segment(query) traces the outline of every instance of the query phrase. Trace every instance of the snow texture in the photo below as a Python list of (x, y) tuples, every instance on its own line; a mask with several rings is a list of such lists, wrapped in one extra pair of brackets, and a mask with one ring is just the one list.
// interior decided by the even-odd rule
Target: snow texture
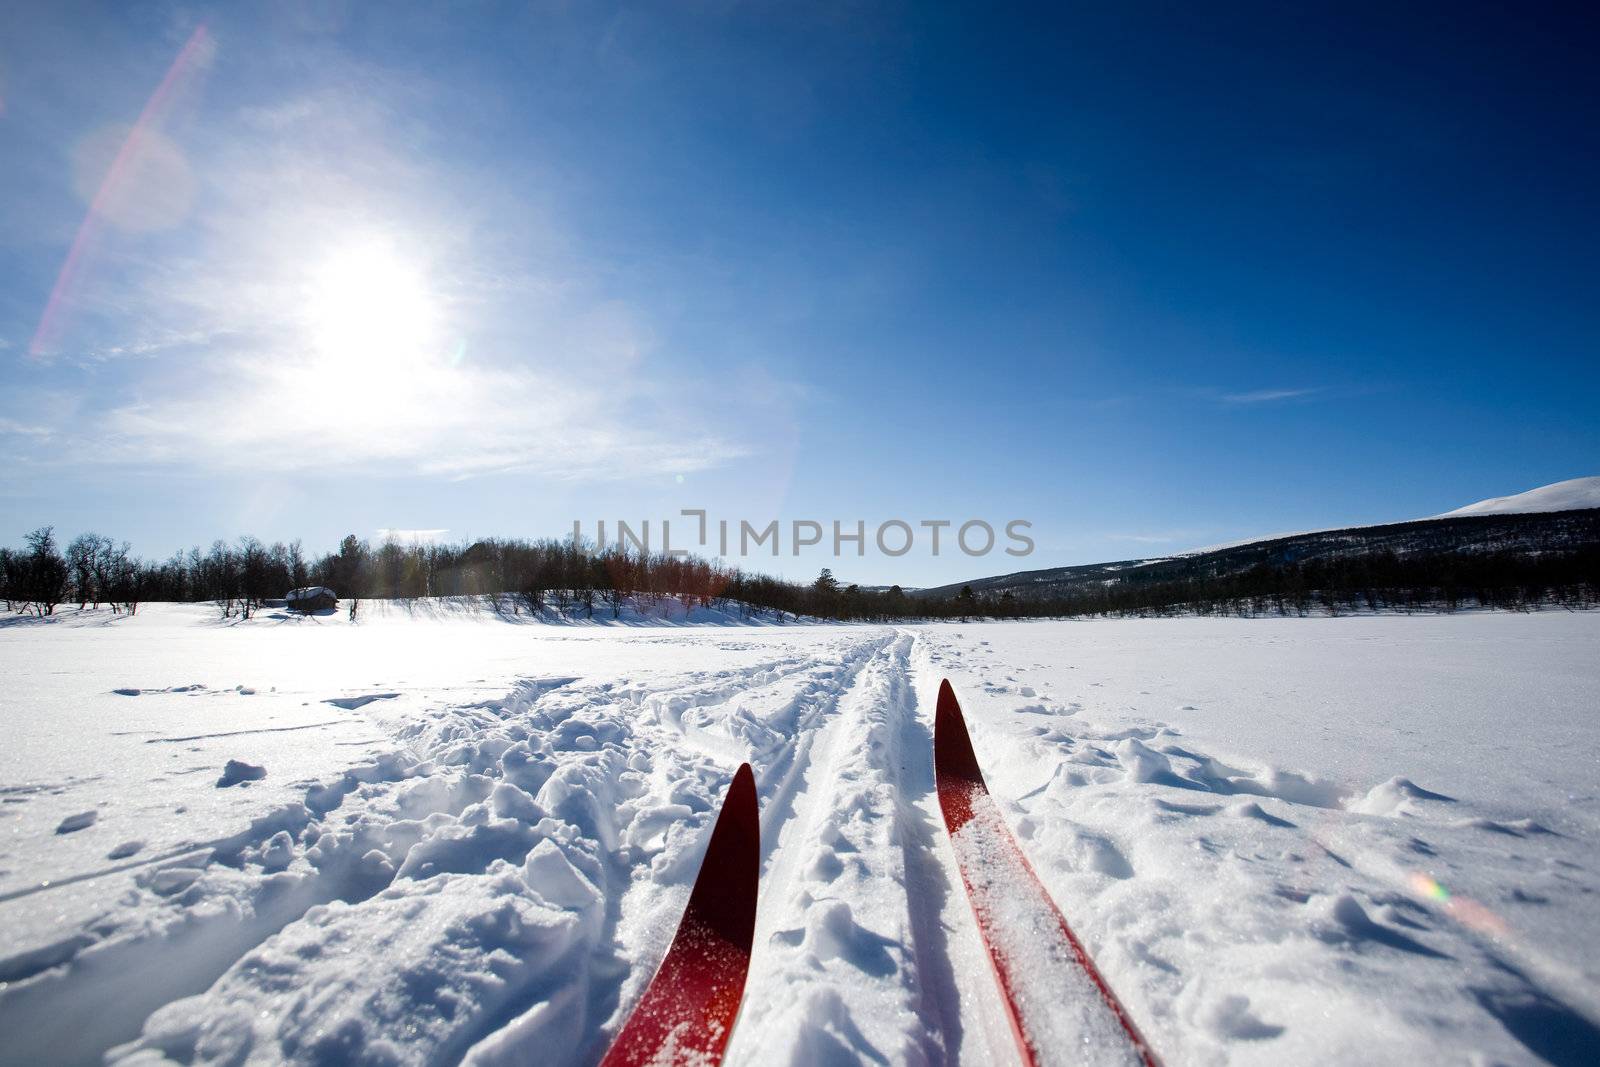
[[(535, 625), (464, 603), (373, 604), (358, 615), (220, 621), (208, 608), (147, 604), (135, 618), (91, 611), (1, 624), (0, 1064), (583, 1064), (598, 1058), (653, 974), (679, 919), (723, 793), (742, 760), (757, 769), (763, 861), (754, 961), (727, 1063), (1015, 1063), (1012, 1037), (954, 860), (956, 846), (945, 833), (933, 788), (930, 717), (940, 678), (954, 683), (1001, 818), (1143, 1034), (1168, 1064), (1438, 1062), (1589, 1064), (1600, 1050), (1596, 752), (1600, 750), (1600, 614), (864, 626), (749, 626), (709, 611), (653, 625), (636, 612), (617, 625)], [(1060, 1003), (1052, 1032), (1087, 1063), (1110, 1055), (1079, 990), (1036, 986), (1025, 993)], [(1035, 903), (990, 886), (1025, 959)]]

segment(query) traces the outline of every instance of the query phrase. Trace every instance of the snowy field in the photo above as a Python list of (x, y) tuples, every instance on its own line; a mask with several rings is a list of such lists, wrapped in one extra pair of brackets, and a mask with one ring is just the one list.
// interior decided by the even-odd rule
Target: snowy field
[(963, 700), (980, 761), (1018, 840), (1146, 1036), (1168, 1064), (1437, 1062), (1578, 1064), (1600, 1062), (1600, 614), (1126, 621), (908, 626), (746, 626), (709, 614), (696, 625), (519, 625), (455, 605), (364, 605), (362, 618), (221, 620), (209, 607), (150, 605), (130, 620), (99, 613), (0, 624), (0, 1063), (580, 1064), (595, 1061), (652, 973), (681, 913), (717, 803), (741, 760), (757, 770), (764, 854), (755, 956), (728, 1063), (1014, 1063), (1012, 1047), (933, 797), (930, 740), (933, 693), (947, 675)]

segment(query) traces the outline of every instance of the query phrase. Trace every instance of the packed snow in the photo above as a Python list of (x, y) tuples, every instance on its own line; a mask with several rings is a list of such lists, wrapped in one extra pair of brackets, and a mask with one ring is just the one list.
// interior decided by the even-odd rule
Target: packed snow
[(952, 680), (1005, 824), (1148, 1041), (1167, 1064), (1325, 1062), (1591, 1063), (1600, 1055), (1600, 718), (1600, 614), (1085, 621), (909, 626), (745, 625), (735, 612), (557, 625), (499, 616), (468, 603), (364, 604), (357, 618), (265, 612), (244, 623), (203, 606), (147, 605), (133, 618), (92, 611), (1, 623), (0, 1063), (583, 1064), (597, 1059), (644, 989), (676, 927), (723, 793), (741, 761), (754, 765), (761, 807), (763, 864), (754, 959), (727, 1063), (1015, 1063), (1014, 1046), (932, 788), (931, 715), (940, 679)]

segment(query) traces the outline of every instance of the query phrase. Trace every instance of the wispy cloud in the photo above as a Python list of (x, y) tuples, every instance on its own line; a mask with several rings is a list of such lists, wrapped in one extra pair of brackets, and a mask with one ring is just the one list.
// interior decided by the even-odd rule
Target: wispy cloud
[(49, 428), (44, 426), (28, 424), (8, 417), (0, 417), (0, 435), (12, 435), (35, 438), (50, 438), (54, 432)]
[(1306, 388), (1266, 388), (1242, 392), (1226, 393), (1219, 394), (1218, 398), (1222, 403), (1232, 405), (1258, 405), (1303, 399), (1316, 395), (1324, 391), (1320, 386)]
[[(741, 396), (737, 381), (713, 385), (680, 377), (644, 313), (605, 289), (607, 273), (558, 222), (560, 212), (502, 179), (405, 151), (413, 138), (404, 101), (421, 90), (363, 73), (358, 81), (321, 87), (236, 112), (195, 137), (193, 165), (208, 191), (178, 240), (112, 247), (84, 283), (52, 372), (76, 383), (82, 409), (49, 446), (52, 461), (256, 472), (353, 470), (460, 478), (514, 471), (570, 482), (699, 472), (751, 453), (735, 436), (766, 399)], [(357, 270), (345, 269), (330, 294), (327, 265), (356, 255)], [(13, 438), (32, 431), (13, 419), (0, 425)]]

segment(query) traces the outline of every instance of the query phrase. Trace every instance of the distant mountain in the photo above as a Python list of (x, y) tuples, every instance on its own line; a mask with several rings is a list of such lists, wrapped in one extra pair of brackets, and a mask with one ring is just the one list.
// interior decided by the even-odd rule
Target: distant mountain
[(1444, 513), (1439, 518), (1469, 515), (1552, 512), (1600, 507), (1600, 475), (1562, 481), (1510, 496), (1491, 498)]
[[(1584, 477), (1555, 483), (1510, 496), (1491, 498), (1421, 520), (1447, 518), (1467, 515), (1537, 513), (1600, 507), (1600, 477)], [(1246, 538), (1187, 550), (1172, 555), (1193, 556), (1254, 543), (1316, 533), (1334, 532), (1338, 527), (1318, 530), (1286, 532)]]
[(1213, 597), (1221, 589), (1274, 590), (1339, 573), (1342, 582), (1351, 568), (1387, 573), (1408, 586), (1441, 569), (1459, 574), (1464, 560), (1475, 569), (1516, 570), (1529, 561), (1583, 553), (1586, 560), (1600, 550), (1600, 478), (1582, 478), (1472, 505), (1441, 516), (1399, 523), (1282, 535), (1167, 556), (1018, 572), (916, 591), (913, 597), (946, 599), (968, 586), (979, 598), (1009, 594), (1021, 601), (1107, 599), (1180, 599), (1191, 592)]

